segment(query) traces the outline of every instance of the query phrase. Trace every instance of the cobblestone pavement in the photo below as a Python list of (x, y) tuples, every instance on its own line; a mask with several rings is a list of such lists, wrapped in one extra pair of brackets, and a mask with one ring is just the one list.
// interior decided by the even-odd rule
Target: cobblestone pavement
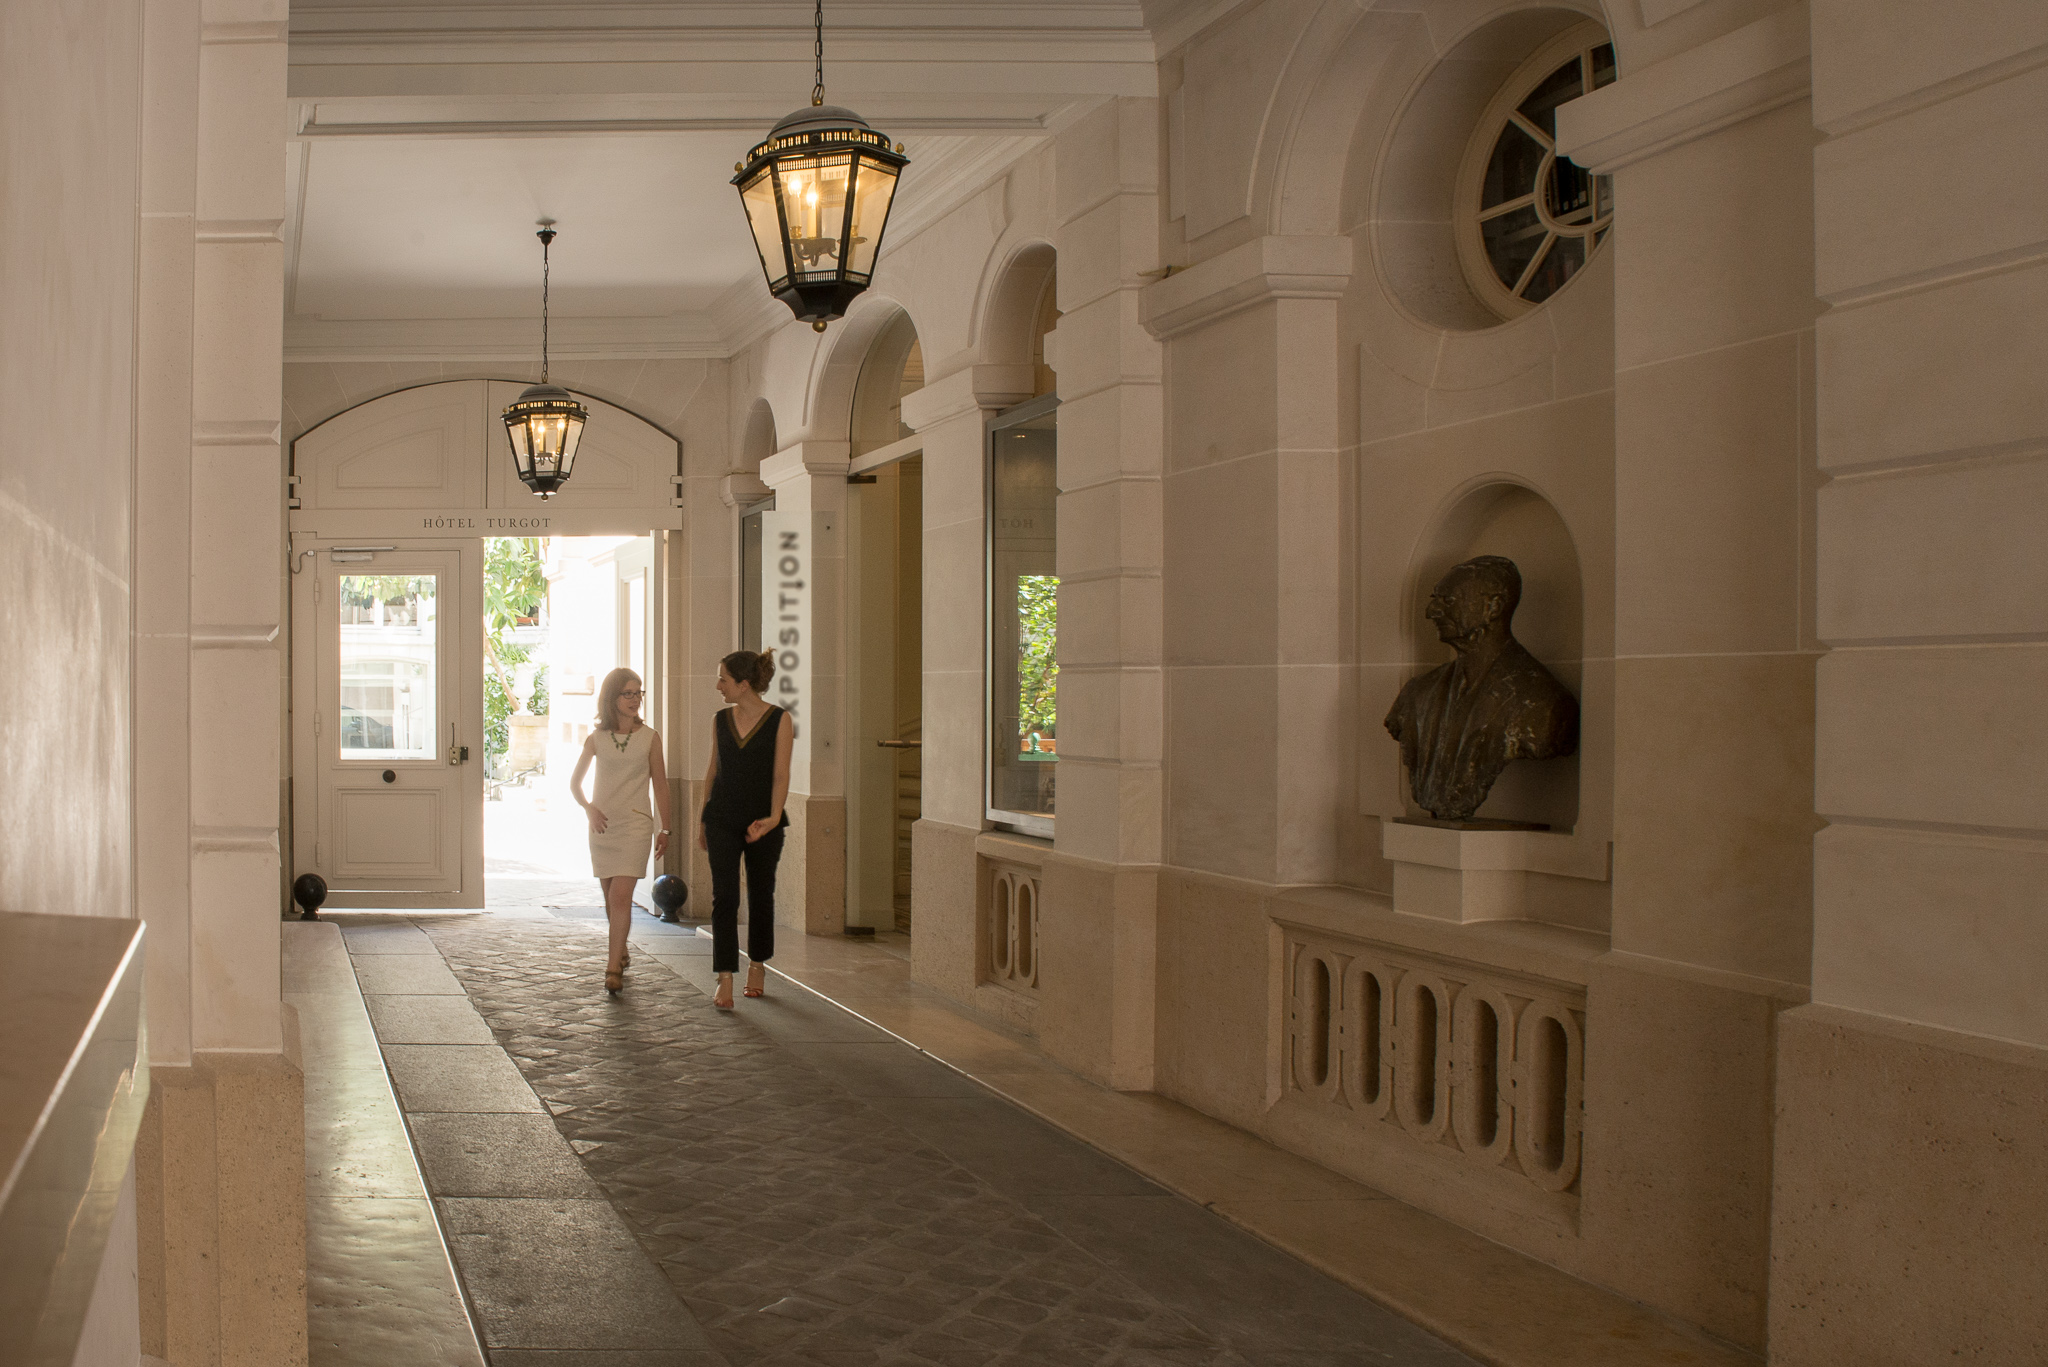
[[(620, 998), (598, 992), (603, 940), (581, 925), (496, 919), (426, 926), (456, 978), (599, 1186), (730, 1363), (981, 1367), (985, 1364), (1177, 1364), (1234, 1367), (1359, 1363), (1470, 1367), (1469, 1360), (1362, 1299), (1068, 1140), (1079, 1204), (1036, 1210), (891, 1117), (961, 1107), (998, 1122), (1045, 1128), (931, 1060), (831, 1007), (802, 1046), (772, 1038), (739, 1014), (718, 1013), (700, 989), (640, 953)], [(1089, 1190), (1108, 1192), (1159, 1216), (1155, 1237), (1177, 1246), (1148, 1255), (1121, 1230), (1089, 1225)], [(1221, 1253), (1222, 1286), (1170, 1266), (1191, 1238), (1212, 1237)], [(894, 1069), (896, 1101), (836, 1080), (877, 1063)], [(1297, 1304), (1228, 1305), (1232, 1258), (1245, 1265), (1244, 1294)], [(1115, 1171), (1089, 1184), (1090, 1162)]]

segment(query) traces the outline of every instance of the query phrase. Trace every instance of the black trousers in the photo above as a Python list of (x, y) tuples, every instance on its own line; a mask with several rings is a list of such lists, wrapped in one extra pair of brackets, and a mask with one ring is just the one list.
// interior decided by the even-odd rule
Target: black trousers
[(733, 829), (706, 821), (704, 827), (712, 876), (713, 972), (729, 973), (738, 971), (737, 917), (740, 899), (740, 868), (744, 862), (749, 910), (748, 958), (755, 963), (766, 963), (774, 954), (774, 891), (777, 864), (784, 845), (784, 829), (778, 829), (749, 844), (745, 839), (745, 828)]

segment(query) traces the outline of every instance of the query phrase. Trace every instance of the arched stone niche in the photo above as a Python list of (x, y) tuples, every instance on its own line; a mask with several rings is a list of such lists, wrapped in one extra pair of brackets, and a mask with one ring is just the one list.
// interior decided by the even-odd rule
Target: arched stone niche
[(849, 428), (850, 454), (855, 458), (913, 434), (901, 418), (902, 396), (922, 387), (924, 380), (923, 358), (917, 331), (908, 313), (899, 310), (884, 324), (868, 347), (855, 384)]
[(776, 452), (776, 425), (772, 407), (766, 399), (756, 399), (750, 406), (741, 438), (736, 469), (757, 475), (762, 462)]
[[(1447, 510), (1419, 548), (1409, 580), (1404, 618), (1416, 674), (1453, 659), (1456, 653), (1441, 641), (1424, 612), (1434, 585), (1452, 566), (1479, 555), (1500, 555), (1514, 561), (1522, 576), (1522, 596), (1514, 620), (1515, 637), (1577, 697), (1584, 696), (1584, 587), (1577, 551), (1564, 519), (1544, 496), (1519, 483), (1496, 481), (1469, 490)], [(1508, 765), (1478, 813), (1480, 818), (1542, 824), (1569, 835), (1578, 820), (1581, 757), (1574, 755)], [(1404, 792), (1409, 816), (1425, 816)]]
[(1029, 396), (1034, 397), (1055, 391), (1057, 306), (1056, 253), (1051, 244), (1030, 243), (1013, 254), (999, 273), (984, 315), (982, 333), (982, 354), (988, 364), (1030, 366)]
[(1512, 9), (1484, 21), (1419, 72), (1393, 119), (1375, 170), (1370, 209), (1375, 260), (1387, 290), (1418, 322), (1453, 333), (1500, 328), (1505, 320), (1477, 298), (1461, 265), (1456, 240), (1457, 181), (1483, 111), (1518, 68), (1558, 35), (1600, 16), (1597, 6), (1574, 8), (1548, 6)]

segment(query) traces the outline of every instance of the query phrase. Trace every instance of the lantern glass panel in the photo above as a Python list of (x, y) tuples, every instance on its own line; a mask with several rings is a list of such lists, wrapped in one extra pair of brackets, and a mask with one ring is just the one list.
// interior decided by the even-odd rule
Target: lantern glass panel
[(855, 185), (853, 221), (848, 248), (848, 272), (866, 279), (873, 274), (875, 257), (890, 208), (898, 176), (896, 169), (876, 160), (863, 157), (859, 159), (858, 173)]
[(562, 477), (566, 480), (572, 471), (585, 422), (582, 417), (572, 417), (565, 421), (559, 461), (559, 466)]
[(515, 466), (522, 479), (532, 472), (532, 450), (531, 435), (526, 421), (521, 419), (507, 423), (507, 430), (515, 460)]
[(775, 195), (774, 177), (766, 167), (742, 189), (742, 199), (771, 290), (781, 285), (788, 276), (788, 264)]
[(853, 157), (851, 150), (783, 162), (777, 166), (788, 229), (790, 250), (796, 283), (836, 279), (841, 266), (840, 252)]

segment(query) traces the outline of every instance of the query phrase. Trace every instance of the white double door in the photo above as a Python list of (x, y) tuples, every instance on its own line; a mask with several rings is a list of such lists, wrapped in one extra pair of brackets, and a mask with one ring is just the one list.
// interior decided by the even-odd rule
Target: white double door
[(483, 837), (484, 753), (481, 541), (383, 542), (395, 548), (366, 552), (324, 547), (307, 551), (294, 584), (293, 837), (295, 870), (320, 874), (329, 885), (328, 906), (454, 908), (484, 906)]

